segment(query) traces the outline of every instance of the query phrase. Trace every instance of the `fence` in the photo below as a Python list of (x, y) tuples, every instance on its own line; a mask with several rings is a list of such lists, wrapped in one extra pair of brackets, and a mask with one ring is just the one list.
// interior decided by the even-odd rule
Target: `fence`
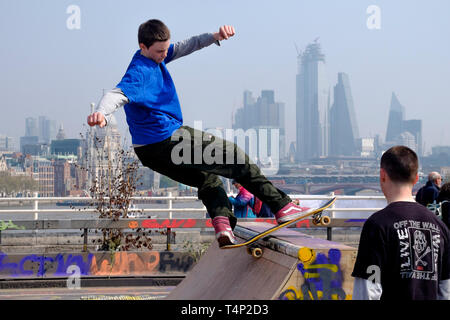
[[(142, 219), (133, 217), (116, 221), (109, 219), (39, 219), (39, 213), (59, 213), (63, 212), (70, 213), (89, 212), (96, 213), (96, 208), (72, 209), (39, 209), (40, 203), (56, 203), (60, 201), (81, 201), (94, 203), (98, 200), (87, 197), (43, 197), (17, 198), (0, 198), (0, 204), (6, 202), (32, 202), (32, 209), (0, 209), (0, 245), (1, 243), (1, 231), (10, 230), (37, 230), (60, 229), (83, 229), (84, 252), (88, 247), (88, 229), (135, 229), (139, 228), (148, 229), (165, 229), (167, 233), (166, 249), (171, 250), (172, 234), (172, 229), (178, 229), (199, 228), (204, 229), (212, 228), (211, 220), (206, 217), (206, 208), (174, 208), (173, 204), (177, 201), (199, 201), (197, 197), (191, 196), (172, 196), (169, 192), (169, 196), (157, 197), (132, 197), (131, 200), (137, 202), (166, 202), (167, 206), (162, 208), (128, 208), (127, 212), (153, 213), (157, 215)], [(368, 216), (383, 207), (386, 200), (383, 196), (336, 196), (337, 200), (325, 213), (331, 217), (331, 223), (326, 227), (328, 240), (332, 240), (332, 232), (333, 228), (361, 227)], [(293, 199), (299, 199), (302, 204), (312, 207), (316, 206), (334, 196), (334, 193), (329, 195), (289, 195)], [(25, 213), (34, 213), (34, 220), (12, 219), (4, 221), (1, 216), (7, 213), (15, 216)], [(310, 218), (290, 226), (296, 228), (325, 228), (322, 226), (316, 226), (312, 224)], [(188, 218), (173, 218), (173, 213), (188, 212), (193, 213), (196, 217)], [(274, 219), (265, 218), (261, 219), (240, 219), (240, 221), (252, 221), (276, 224)], [(160, 218), (157, 213), (168, 213), (168, 218)], [(352, 206), (359, 203), (366, 206)], [(101, 201), (108, 201), (107, 197)], [(370, 206), (371, 203), (379, 206)], [(357, 218), (353, 215), (357, 213)]]
[[(39, 203), (45, 202), (56, 203), (60, 201), (78, 201), (94, 203), (101, 201), (89, 197), (38, 197), (37, 194), (33, 197), (11, 198), (0, 198), (0, 204), (6, 202), (30, 202), (34, 205), (32, 209), (4, 209), (0, 210), (0, 216), (5, 213), (34, 213), (34, 219), (38, 221), (39, 213), (44, 212), (48, 213), (57, 212), (61, 212), (76, 213), (80, 209), (39, 209)], [(372, 213), (382, 208), (381, 206), (375, 207), (336, 207), (337, 203), (344, 201), (360, 200), (365, 201), (385, 201), (385, 196), (335, 196), (333, 193), (329, 195), (288, 195), (293, 199), (299, 199), (303, 203), (306, 201), (314, 201), (318, 203), (328, 200), (332, 197), (337, 197), (336, 203), (329, 210), (333, 219), (334, 213), (341, 212), (363, 212)], [(206, 212), (206, 207), (198, 208), (173, 208), (173, 201), (199, 201), (197, 197), (191, 196), (171, 196), (169, 192), (169, 196), (153, 197), (131, 197), (130, 200), (143, 201), (155, 201), (159, 202), (167, 200), (168, 208), (128, 208), (128, 211), (135, 211), (153, 213), (164, 212), (168, 212), (171, 219), (174, 212), (198, 212), (204, 215)], [(84, 208), (82, 212), (96, 212), (96, 208)], [(102, 201), (108, 201), (109, 197), (104, 197)]]

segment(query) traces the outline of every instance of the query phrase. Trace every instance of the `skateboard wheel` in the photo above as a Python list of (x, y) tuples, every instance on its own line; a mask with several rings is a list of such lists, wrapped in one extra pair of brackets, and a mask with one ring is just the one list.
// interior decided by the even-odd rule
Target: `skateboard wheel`
[(331, 218), (327, 216), (323, 216), (320, 220), (320, 223), (323, 225), (329, 225), (331, 221)]
[(312, 221), (313, 225), (317, 226), (317, 225), (321, 224), (321, 220), (320, 222), (321, 219), (319, 219), (313, 218)]
[(251, 249), (251, 255), (255, 258), (259, 259), (263, 254), (263, 250), (260, 248), (255, 248)]
[(301, 247), (298, 252), (298, 256), (299, 260), (303, 262), (304, 264), (308, 264), (314, 261), (315, 259), (315, 253), (312, 249), (305, 247)]

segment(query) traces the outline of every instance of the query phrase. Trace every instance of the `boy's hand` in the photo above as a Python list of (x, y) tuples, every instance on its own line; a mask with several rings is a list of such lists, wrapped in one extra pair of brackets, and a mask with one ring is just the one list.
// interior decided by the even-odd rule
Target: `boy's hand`
[(101, 112), (95, 112), (87, 117), (87, 122), (90, 127), (97, 125), (101, 128), (104, 128), (102, 127), (106, 126), (106, 120), (104, 116)]
[(226, 25), (225, 25), (221, 27), (220, 26), (219, 32), (214, 33), (213, 35), (215, 39), (220, 41), (225, 39), (225, 40), (235, 35), (235, 31), (234, 27)]

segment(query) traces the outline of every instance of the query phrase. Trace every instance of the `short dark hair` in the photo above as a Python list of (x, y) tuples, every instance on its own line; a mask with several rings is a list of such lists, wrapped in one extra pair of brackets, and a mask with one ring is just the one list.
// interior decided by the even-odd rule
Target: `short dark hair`
[(418, 172), (419, 163), (418, 162), (418, 158), (415, 152), (409, 148), (405, 146), (394, 146), (389, 149), (382, 155), (380, 163), (380, 167), (385, 170), (390, 179), (394, 182), (401, 183), (414, 183)]
[(138, 40), (139, 44), (142, 43), (148, 48), (154, 43), (158, 41), (166, 41), (170, 39), (170, 31), (166, 25), (162, 21), (155, 19), (151, 19), (146, 22), (141, 24), (138, 31)]
[(444, 183), (440, 189), (439, 196), (440, 199), (441, 197), (441, 200), (448, 199), (450, 199), (450, 183), (448, 182), (446, 183)]

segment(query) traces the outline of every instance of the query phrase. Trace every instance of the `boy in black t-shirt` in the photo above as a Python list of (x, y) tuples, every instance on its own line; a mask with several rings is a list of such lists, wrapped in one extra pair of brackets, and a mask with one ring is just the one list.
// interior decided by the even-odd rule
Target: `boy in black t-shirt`
[(450, 234), (443, 222), (430, 211), (415, 201), (412, 195), (412, 188), (418, 180), (418, 162), (417, 155), (409, 148), (402, 146), (396, 146), (391, 148), (382, 155), (380, 166), (380, 185), (388, 203), (387, 207), (373, 214), (365, 223), (362, 230), (357, 257), (352, 276), (355, 277), (353, 296), (354, 300), (378, 299), (387, 300), (417, 300), (450, 299), (450, 263), (449, 244)]

